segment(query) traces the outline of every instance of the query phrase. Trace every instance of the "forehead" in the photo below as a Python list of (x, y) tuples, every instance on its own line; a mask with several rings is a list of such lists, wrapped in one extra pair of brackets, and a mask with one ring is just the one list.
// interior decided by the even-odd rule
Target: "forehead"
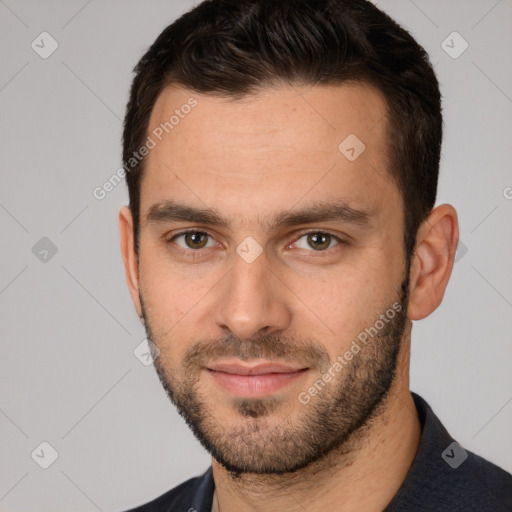
[[(193, 140), (202, 146), (210, 146), (210, 150), (217, 146), (222, 146), (226, 139), (235, 140), (249, 146), (269, 142), (269, 135), (277, 141), (288, 142), (298, 151), (297, 142), (307, 143), (306, 149), (331, 150), (342, 135), (358, 132), (360, 137), (369, 139), (371, 131), (379, 124), (381, 129), (386, 123), (382, 123), (386, 113), (386, 103), (384, 97), (376, 88), (364, 83), (321, 86), (284, 85), (267, 88), (239, 99), (213, 94), (201, 94), (180, 87), (170, 86), (164, 89), (157, 98), (150, 117), (148, 133), (167, 125), (168, 130), (163, 135), (168, 142), (177, 136)], [(193, 108), (188, 105), (198, 103)], [(376, 136), (382, 130), (376, 130)]]
[(163, 90), (156, 102), (151, 115), (147, 135), (154, 139), (155, 145), (146, 158), (141, 191), (141, 210), (147, 210), (152, 204), (172, 198), (188, 199), (191, 203), (202, 206), (222, 203), (226, 207), (233, 206), (272, 211), (274, 204), (288, 202), (288, 206), (302, 199), (314, 201), (347, 196), (355, 206), (371, 206), (385, 194), (398, 196), (387, 170), (386, 103), (380, 92), (366, 84), (346, 84), (335, 86), (307, 86), (291, 85), (275, 86), (238, 99), (209, 94), (202, 94), (172, 85)]

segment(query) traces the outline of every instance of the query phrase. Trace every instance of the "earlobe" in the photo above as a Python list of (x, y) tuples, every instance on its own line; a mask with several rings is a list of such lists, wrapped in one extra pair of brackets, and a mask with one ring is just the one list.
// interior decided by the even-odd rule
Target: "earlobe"
[(121, 253), (125, 271), (125, 275), (129, 290), (138, 316), (141, 318), (141, 308), (139, 296), (139, 285), (140, 287), (138, 258), (134, 248), (134, 241), (133, 218), (130, 210), (128, 206), (123, 206), (119, 212), (119, 225)]
[(440, 305), (452, 271), (459, 234), (458, 222), (456, 210), (450, 204), (443, 204), (433, 209), (428, 218), (423, 222), (418, 230), (415, 250), (411, 264), (410, 291), (407, 315), (411, 320), (418, 320), (424, 318), (430, 314)]

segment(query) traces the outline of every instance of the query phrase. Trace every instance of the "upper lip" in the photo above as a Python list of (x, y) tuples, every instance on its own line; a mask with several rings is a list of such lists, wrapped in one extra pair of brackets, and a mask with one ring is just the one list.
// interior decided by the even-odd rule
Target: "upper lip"
[(259, 375), (273, 373), (292, 373), (306, 368), (302, 367), (298, 367), (283, 363), (269, 362), (264, 362), (253, 365), (249, 365), (237, 363), (218, 363), (207, 366), (209, 370), (223, 372), (231, 374), (244, 375)]

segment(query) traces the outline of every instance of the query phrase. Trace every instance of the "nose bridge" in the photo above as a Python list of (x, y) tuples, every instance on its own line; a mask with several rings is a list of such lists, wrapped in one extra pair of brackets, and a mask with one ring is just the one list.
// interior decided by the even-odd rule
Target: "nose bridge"
[(266, 334), (285, 329), (291, 321), (291, 315), (282, 288), (269, 268), (266, 256), (263, 252), (253, 261), (245, 260), (243, 256), (235, 255), (232, 268), (226, 277), (217, 308), (215, 320), (219, 327), (230, 330), (241, 339), (249, 339), (262, 331)]

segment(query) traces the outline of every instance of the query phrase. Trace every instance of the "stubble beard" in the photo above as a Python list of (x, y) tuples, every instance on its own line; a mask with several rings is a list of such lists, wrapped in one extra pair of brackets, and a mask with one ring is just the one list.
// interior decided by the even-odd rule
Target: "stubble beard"
[[(273, 396), (257, 398), (230, 398), (231, 407), (239, 421), (227, 426), (221, 413), (216, 415), (215, 404), (200, 388), (201, 363), (221, 357), (237, 357), (245, 361), (258, 358), (300, 361), (318, 371), (315, 381), (333, 364), (324, 348), (318, 344), (296, 340), (290, 343), (283, 343), (284, 338), (278, 334), (261, 337), (256, 340), (243, 340), (233, 337), (193, 345), (187, 352), (181, 368), (170, 368), (163, 357), (154, 358), (154, 365), (164, 390), (203, 447), (228, 471), (235, 476), (247, 473), (260, 474), (283, 474), (296, 472), (322, 459), (333, 451), (342, 452), (352, 438), (364, 432), (381, 412), (396, 376), (398, 357), (405, 328), (409, 281), (407, 272), (396, 301), (402, 306), (396, 314), (343, 368), (323, 389), (306, 404), (301, 404), (294, 393), (291, 399), (298, 401), (293, 416), (279, 418), (280, 408), (284, 406), (280, 398)], [(143, 318), (147, 336), (157, 347), (170, 346), (155, 337), (140, 293)], [(393, 309), (391, 303), (386, 311)]]

